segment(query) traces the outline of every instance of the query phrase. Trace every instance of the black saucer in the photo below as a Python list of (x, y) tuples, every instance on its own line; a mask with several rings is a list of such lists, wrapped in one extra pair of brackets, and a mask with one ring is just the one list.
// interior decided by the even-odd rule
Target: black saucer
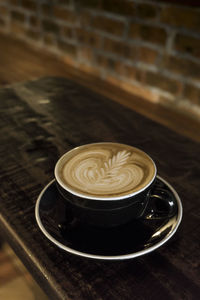
[(36, 218), (39, 227), (46, 237), (59, 247), (68, 252), (76, 254), (81, 256), (99, 259), (105, 259), (109, 260), (133, 258), (142, 255), (146, 254), (158, 248), (170, 239), (176, 231), (182, 219), (182, 206), (180, 198), (172, 186), (165, 181), (161, 177), (157, 176), (156, 181), (156, 186), (167, 189), (172, 193), (177, 204), (177, 211), (173, 217), (169, 218), (153, 220), (141, 219), (132, 221), (124, 225), (113, 228), (98, 228), (80, 223), (72, 214), (58, 192), (56, 185), (55, 180), (51, 181), (43, 190), (38, 197), (35, 210)]

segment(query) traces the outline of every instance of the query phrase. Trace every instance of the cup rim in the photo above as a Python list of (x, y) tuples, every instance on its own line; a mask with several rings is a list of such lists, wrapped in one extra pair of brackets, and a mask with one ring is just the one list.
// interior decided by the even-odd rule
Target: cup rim
[[(97, 200), (111, 200), (109, 201), (116, 200), (121, 200), (136, 196), (137, 195), (145, 190), (152, 184), (156, 177), (157, 173), (157, 168), (155, 163), (153, 159), (144, 151), (137, 147), (130, 145), (122, 143), (108, 142), (97, 142), (95, 143), (89, 143), (85, 144), (75, 147), (68, 151), (63, 154), (58, 160), (55, 166), (54, 171), (54, 175), (57, 182), (64, 190), (74, 195), (84, 199)], [(151, 161), (154, 167), (154, 174), (151, 180), (145, 186), (138, 190), (134, 192), (125, 194), (120, 196), (111, 196), (107, 197), (99, 196), (91, 196), (84, 193), (80, 193), (72, 189), (65, 184), (64, 183), (59, 177), (59, 168), (62, 160), (72, 152), (73, 152), (78, 149), (84, 148), (91, 145), (100, 145), (103, 144), (111, 144), (124, 146), (128, 146), (136, 149), (144, 153)]]

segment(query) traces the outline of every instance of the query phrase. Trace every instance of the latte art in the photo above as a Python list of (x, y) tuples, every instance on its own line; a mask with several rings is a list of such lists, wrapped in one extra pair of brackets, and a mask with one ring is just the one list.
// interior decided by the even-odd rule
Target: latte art
[(129, 160), (131, 153), (126, 151), (120, 151), (115, 155), (111, 156), (109, 151), (105, 150), (100, 150), (98, 151), (91, 151), (83, 152), (66, 164), (63, 170), (63, 174), (64, 178), (68, 178), (69, 183), (79, 189), (89, 191), (92, 193), (103, 194), (108, 193), (111, 191), (115, 190), (116, 193), (120, 192), (125, 189), (129, 189), (135, 187), (140, 183), (144, 176), (144, 173), (141, 167), (133, 163), (130, 163)]
[(93, 197), (111, 198), (114, 197), (133, 193), (144, 187), (151, 181), (155, 174), (155, 169), (152, 161), (145, 153), (135, 148), (126, 145), (107, 143), (100, 144), (94, 144), (88, 145), (84, 150), (84, 147), (69, 157), (63, 164), (60, 175), (65, 185), (68, 189), (76, 194), (80, 194), (84, 196)]

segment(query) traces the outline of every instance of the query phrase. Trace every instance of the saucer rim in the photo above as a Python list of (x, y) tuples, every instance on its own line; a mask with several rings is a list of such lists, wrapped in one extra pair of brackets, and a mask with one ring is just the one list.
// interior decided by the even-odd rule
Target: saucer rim
[(103, 260), (122, 260), (135, 258), (149, 253), (155, 250), (160, 247), (164, 244), (174, 235), (178, 228), (181, 222), (183, 214), (183, 209), (180, 197), (176, 191), (166, 180), (161, 177), (157, 175), (156, 178), (162, 181), (172, 192), (177, 202), (178, 211), (177, 214), (177, 219), (176, 224), (172, 231), (165, 236), (162, 240), (146, 249), (145, 249), (135, 252), (127, 254), (117, 255), (99, 255), (82, 252), (69, 247), (56, 240), (55, 238), (50, 235), (43, 225), (40, 217), (39, 208), (40, 203), (43, 196), (46, 191), (49, 187), (51, 185), (56, 181), (55, 179), (51, 180), (43, 189), (40, 193), (36, 201), (35, 210), (35, 215), (36, 221), (39, 227), (42, 232), (46, 237), (48, 239), (53, 243), (63, 250), (69, 253), (88, 258)]

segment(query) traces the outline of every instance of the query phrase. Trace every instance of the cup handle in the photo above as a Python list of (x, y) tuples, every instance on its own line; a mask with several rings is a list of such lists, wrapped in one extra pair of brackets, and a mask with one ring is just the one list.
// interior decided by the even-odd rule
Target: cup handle
[(170, 218), (174, 216), (177, 212), (177, 204), (173, 194), (169, 191), (165, 189), (160, 188), (156, 188), (156, 189), (151, 192), (150, 191), (148, 202), (147, 200), (147, 205), (143, 214), (142, 218), (150, 220), (156, 220)]

